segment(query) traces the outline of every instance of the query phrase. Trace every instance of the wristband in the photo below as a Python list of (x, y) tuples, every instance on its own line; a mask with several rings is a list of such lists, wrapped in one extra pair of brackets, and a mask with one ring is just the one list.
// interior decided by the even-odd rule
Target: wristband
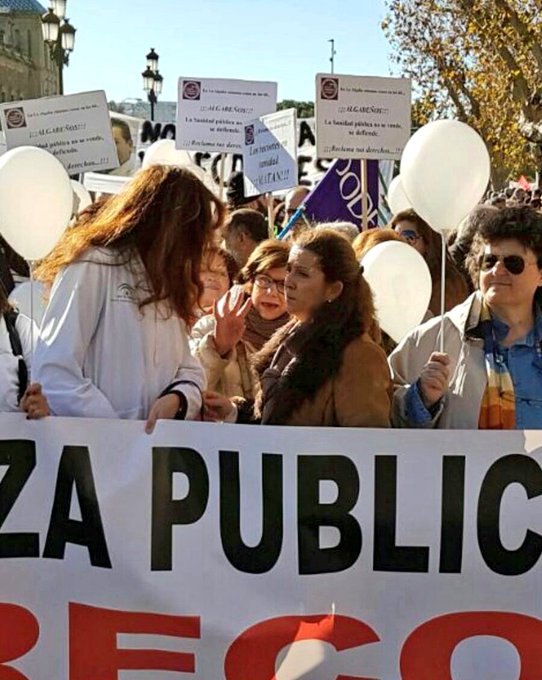
[(176, 420), (184, 420), (186, 416), (188, 408), (188, 404), (187, 399), (183, 392), (174, 388), (172, 388), (161, 394), (160, 397), (162, 397), (171, 394), (178, 396), (179, 400), (179, 408), (174, 418)]

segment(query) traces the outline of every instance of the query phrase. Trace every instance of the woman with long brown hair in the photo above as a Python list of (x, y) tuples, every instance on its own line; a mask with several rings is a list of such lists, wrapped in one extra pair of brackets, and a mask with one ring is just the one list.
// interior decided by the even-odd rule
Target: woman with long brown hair
[[(442, 245), (441, 236), (435, 231), (413, 210), (405, 210), (395, 215), (390, 224), (393, 229), (423, 256), (427, 263), (432, 279), (432, 293), (428, 309), (435, 315), (441, 315), (441, 277)], [(447, 251), (446, 258), (445, 310), (448, 311), (465, 300), (469, 294), (469, 289), (467, 281), (457, 268), (450, 254)]]
[(260, 390), (253, 410), (247, 402), (234, 403), (214, 393), (206, 395), (207, 418), (219, 420), (257, 420), (264, 424), (319, 426), (382, 427), (390, 425), (391, 379), (384, 352), (376, 343), (379, 337), (370, 288), (364, 279), (351, 245), (341, 236), (328, 229), (315, 229), (302, 234), (290, 251), (285, 284), (287, 310), (294, 318), (269, 341), (255, 358), (255, 367), (259, 375)]
[(201, 288), (199, 273), (203, 250), (224, 218), (223, 204), (187, 169), (157, 165), (139, 173), (121, 193), (109, 199), (97, 213), (83, 225), (67, 231), (53, 252), (37, 269), (36, 276), (52, 286), (49, 304), (44, 316), (34, 362), (36, 379), (42, 383), (54, 414), (69, 416), (146, 419), (149, 432), (158, 418), (196, 418), (201, 410), (201, 391), (205, 385), (204, 371), (189, 351), (187, 328), (192, 322)]

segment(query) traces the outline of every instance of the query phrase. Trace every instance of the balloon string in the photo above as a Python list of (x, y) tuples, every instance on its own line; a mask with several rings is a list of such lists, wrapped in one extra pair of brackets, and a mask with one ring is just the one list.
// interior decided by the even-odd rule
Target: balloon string
[(30, 367), (34, 366), (33, 365), (34, 353), (34, 344), (35, 342), (34, 333), (34, 270), (33, 261), (28, 261), (30, 277), (30, 308), (31, 330), (31, 352)]
[(444, 325), (445, 303), (446, 277), (446, 257), (447, 253), (446, 240), (446, 236), (445, 232), (441, 232), (442, 243), (441, 264), (441, 283), (440, 310), (441, 314), (440, 327), (440, 352), (444, 354)]

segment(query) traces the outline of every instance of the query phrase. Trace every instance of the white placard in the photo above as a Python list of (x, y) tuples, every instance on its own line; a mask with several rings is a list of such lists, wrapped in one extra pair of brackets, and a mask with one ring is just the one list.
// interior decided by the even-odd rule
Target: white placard
[(145, 433), (143, 422), (50, 417), (38, 422), (26, 420), (24, 414), (0, 414), (0, 497), (3, 501), (0, 537), (0, 677), (43, 680), (153, 679), (193, 675), (200, 680), (328, 680), (339, 677), (391, 680), (500, 679), (539, 678), (542, 665), (541, 543), (542, 431), (485, 432), (249, 426), (159, 421), (152, 436)]
[(411, 114), (411, 79), (317, 74), (316, 79), (316, 120), (317, 152), (319, 156), (346, 159), (400, 159), (404, 147), (410, 136)]
[(98, 173), (85, 173), (83, 180), (83, 185), (90, 191), (108, 194), (116, 194), (121, 192), (124, 188), (133, 178), (131, 177), (118, 176)]
[(27, 145), (39, 147), (49, 152), (59, 160), (70, 175), (91, 171), (113, 169), (119, 166), (116, 147), (113, 139), (105, 91), (93, 91), (78, 94), (6, 103), (0, 107), (0, 116), (8, 150), (14, 148)]
[(178, 96), (177, 119), (176, 148), (208, 152), (221, 152), (242, 153), (244, 144), (244, 125), (253, 119), (276, 110), (277, 84), (272, 82), (252, 81), (224, 79), (208, 79), (180, 77), (178, 83)]
[(289, 109), (261, 117), (245, 125), (243, 161), (245, 188), (245, 196), (251, 196), (290, 188), (298, 184), (297, 169), (297, 138), (296, 109)]

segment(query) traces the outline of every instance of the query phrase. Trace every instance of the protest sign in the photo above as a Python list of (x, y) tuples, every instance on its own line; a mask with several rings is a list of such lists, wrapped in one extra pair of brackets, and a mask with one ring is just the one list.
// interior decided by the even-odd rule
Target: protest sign
[(178, 83), (178, 95), (176, 145), (178, 149), (227, 153), (242, 153), (244, 144), (244, 124), (262, 115), (274, 112), (276, 108), (277, 92), (277, 83), (268, 82), (222, 79), (209, 79), (180, 77)]
[(400, 159), (402, 151), (410, 136), (411, 106), (411, 84), (410, 79), (317, 74), (316, 79), (316, 108), (317, 150), (319, 156), (346, 159)]
[(245, 125), (243, 159), (245, 187), (245, 196), (251, 196), (291, 188), (297, 184), (296, 109), (289, 109), (272, 114), (268, 114)]
[(93, 192), (108, 194), (116, 194), (121, 192), (127, 184), (131, 181), (131, 177), (118, 176), (106, 174), (95, 173), (89, 172), (84, 175), (83, 180), (83, 184), (86, 189)]
[(54, 155), (63, 165), (70, 175), (91, 171), (118, 168), (118, 158), (112, 134), (106, 98), (103, 90), (78, 94), (7, 103), (0, 106), (0, 116), (8, 149), (27, 145), (39, 147)]
[(504, 678), (538, 678), (542, 664), (542, 606), (539, 598), (541, 565), (542, 432), (462, 432), (245, 426), (161, 421), (152, 435), (145, 435), (143, 422), (49, 418), (39, 422), (26, 421), (23, 413), (0, 416), (0, 498), (0, 675), (23, 679), (87, 680), (162, 676), (161, 670), (216, 680), (372, 678), (410, 680)]

